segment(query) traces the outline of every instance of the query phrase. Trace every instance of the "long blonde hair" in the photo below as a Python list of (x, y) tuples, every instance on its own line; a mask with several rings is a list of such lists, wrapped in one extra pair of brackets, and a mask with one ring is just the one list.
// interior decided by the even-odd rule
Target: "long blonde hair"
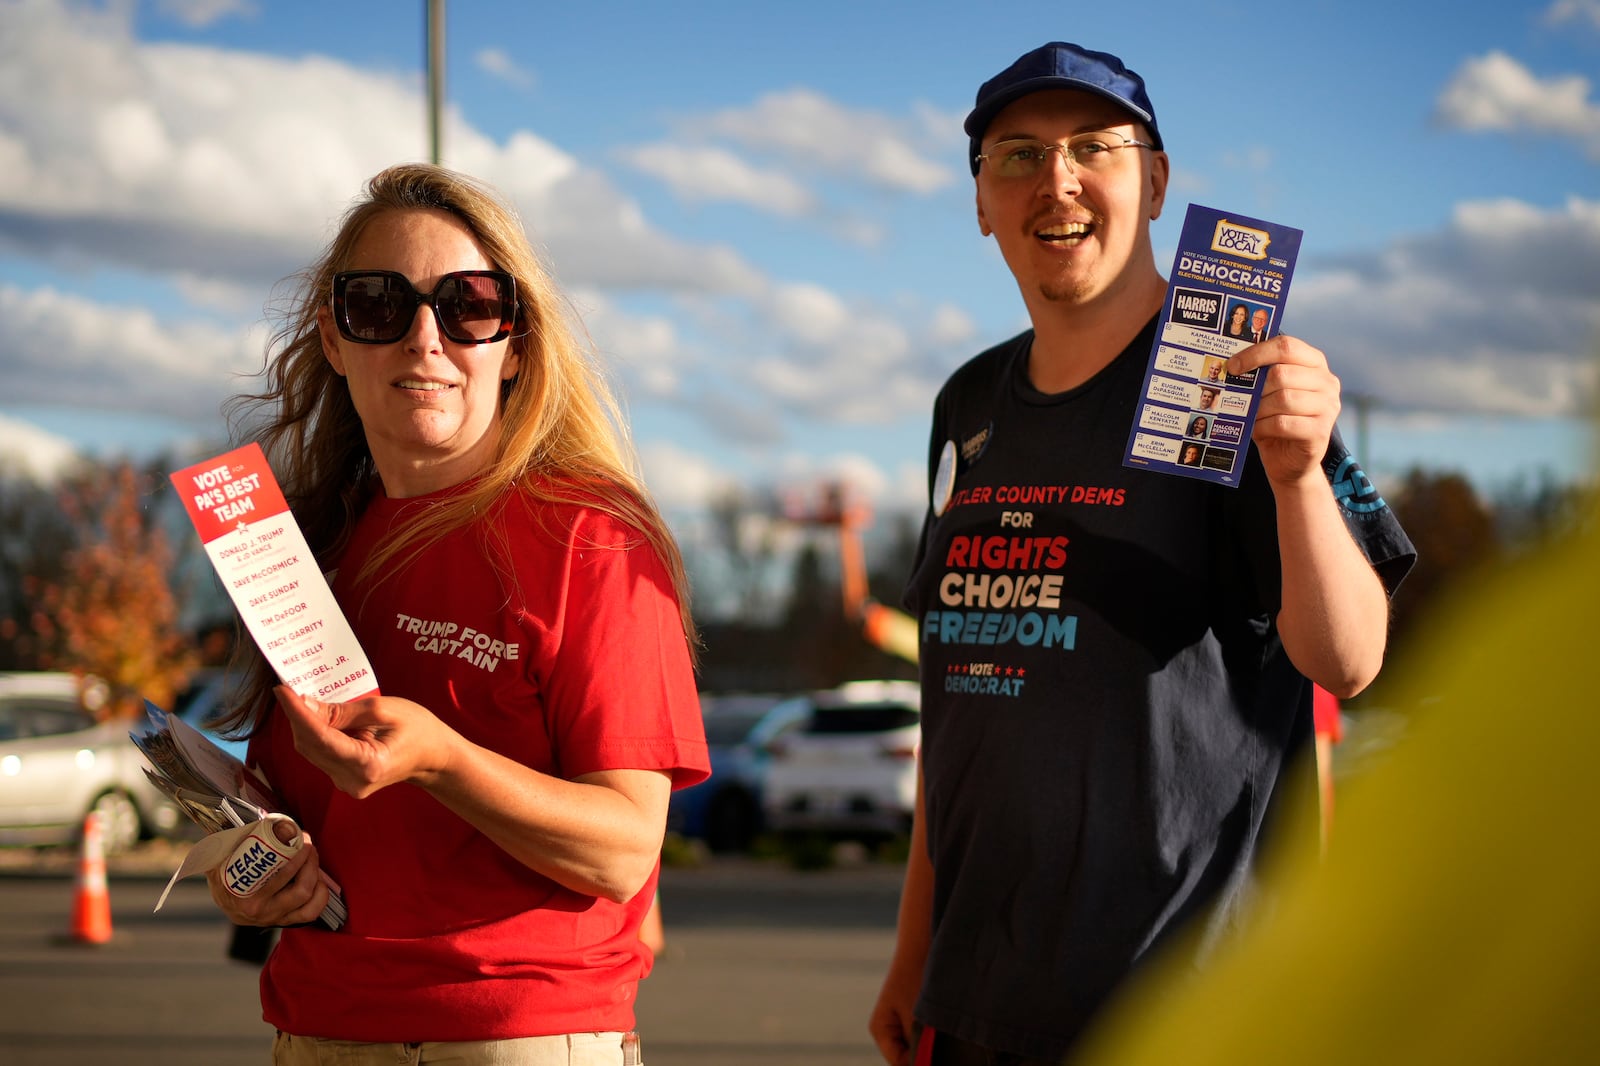
[[(521, 357), (518, 375), (502, 385), (499, 439), (494, 459), (468, 490), (425, 512), (374, 550), (359, 576), (391, 572), (446, 534), (487, 513), (515, 486), (535, 499), (597, 507), (640, 533), (670, 572), (691, 654), (697, 643), (682, 553), (644, 487), (617, 400), (592, 351), (575, 337), (564, 313), (565, 301), (536, 255), (518, 218), (490, 188), (464, 175), (433, 165), (411, 163), (390, 167), (369, 180), (364, 196), (347, 210), (336, 236), (317, 261), (295, 276), (297, 285), (268, 344), (263, 390), (231, 399), (228, 412), (237, 438), (260, 442), (314, 554), (325, 565), (343, 550), (362, 508), (379, 488), (376, 469), (348, 389), (324, 356), (316, 319), (329, 297), (333, 274), (354, 265), (348, 261), (367, 224), (385, 212), (430, 209), (444, 210), (466, 224), (495, 267), (513, 275), (519, 308), (509, 350)], [(263, 660), (256, 656), (255, 682), (231, 725), (252, 724), (273, 680)]]

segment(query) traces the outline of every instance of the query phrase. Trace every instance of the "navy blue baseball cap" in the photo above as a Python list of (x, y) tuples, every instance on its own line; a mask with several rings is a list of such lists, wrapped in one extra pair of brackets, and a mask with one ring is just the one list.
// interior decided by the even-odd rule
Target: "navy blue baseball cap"
[(1146, 126), (1156, 149), (1163, 147), (1152, 105), (1147, 95), (1143, 79), (1113, 55), (1062, 42), (1052, 42), (1027, 53), (978, 89), (974, 108), (963, 123), (970, 140), (969, 160), (974, 177), (978, 171), (982, 137), (993, 118), (1012, 101), (1036, 92), (1055, 89), (1088, 91), (1118, 103)]

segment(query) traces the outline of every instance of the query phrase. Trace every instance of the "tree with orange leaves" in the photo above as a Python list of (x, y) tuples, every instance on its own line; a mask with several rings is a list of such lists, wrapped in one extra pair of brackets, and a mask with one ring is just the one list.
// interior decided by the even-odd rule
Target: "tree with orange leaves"
[(168, 707), (195, 666), (195, 652), (178, 625), (178, 604), (169, 580), (172, 556), (167, 538), (151, 505), (161, 481), (124, 461), (110, 466), (95, 465), (62, 486), (60, 504), (77, 538), (64, 556), (62, 578), (41, 588), (32, 624), (42, 643), (42, 663), (45, 667), (97, 675), (110, 685), (112, 697), (104, 713), (111, 717), (137, 715), (144, 697)]

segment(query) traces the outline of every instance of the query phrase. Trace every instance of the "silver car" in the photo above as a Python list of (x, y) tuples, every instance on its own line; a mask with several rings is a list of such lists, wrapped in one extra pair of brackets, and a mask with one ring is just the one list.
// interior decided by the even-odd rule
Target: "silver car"
[(0, 845), (62, 845), (79, 841), (88, 812), (100, 812), (103, 843), (108, 854), (128, 849), (143, 837), (172, 832), (180, 818), (177, 812), (143, 775), (144, 758), (128, 738), (129, 722), (97, 722), (92, 711), (105, 703), (105, 686), (67, 673), (0, 673)]

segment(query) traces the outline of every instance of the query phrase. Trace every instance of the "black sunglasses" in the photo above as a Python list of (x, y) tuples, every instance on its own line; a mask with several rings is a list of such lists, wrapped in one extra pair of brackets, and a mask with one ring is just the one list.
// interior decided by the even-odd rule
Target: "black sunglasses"
[(419, 293), (404, 274), (392, 271), (368, 270), (336, 273), (332, 282), (332, 311), (340, 333), (350, 341), (371, 345), (398, 342), (409, 332), (419, 306), (426, 303), (433, 309), (441, 334), (455, 343), (474, 345), (498, 341), (510, 335), (516, 314), (514, 279), (506, 272), (491, 270), (467, 270), (444, 274), (431, 293)]

